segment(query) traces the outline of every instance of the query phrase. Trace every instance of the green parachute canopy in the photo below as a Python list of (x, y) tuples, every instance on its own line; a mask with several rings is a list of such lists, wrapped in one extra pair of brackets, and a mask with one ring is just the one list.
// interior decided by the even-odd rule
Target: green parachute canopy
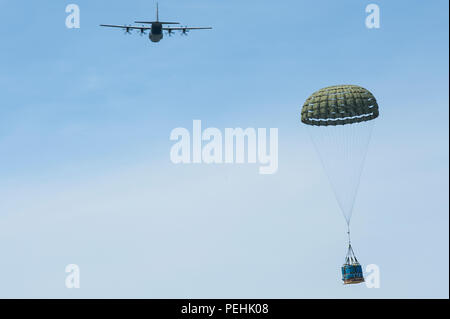
[(312, 94), (304, 103), (301, 114), (301, 121), (305, 124), (317, 126), (343, 125), (368, 121), (372, 120), (378, 117), (379, 113), (377, 101), (371, 92), (359, 86), (353, 85), (338, 85), (324, 88)]

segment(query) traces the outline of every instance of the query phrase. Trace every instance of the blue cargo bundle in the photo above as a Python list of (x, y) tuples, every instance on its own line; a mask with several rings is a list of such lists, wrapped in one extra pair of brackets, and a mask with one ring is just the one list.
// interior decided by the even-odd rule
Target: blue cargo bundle
[(344, 265), (342, 267), (342, 279), (344, 282), (344, 284), (356, 284), (364, 282), (364, 278), (362, 268), (356, 257), (352, 248), (351, 244), (349, 243), (348, 253), (347, 254)]
[(364, 282), (364, 279), (361, 265), (358, 263), (356, 264), (344, 264), (342, 267), (342, 272), (344, 284), (355, 284)]

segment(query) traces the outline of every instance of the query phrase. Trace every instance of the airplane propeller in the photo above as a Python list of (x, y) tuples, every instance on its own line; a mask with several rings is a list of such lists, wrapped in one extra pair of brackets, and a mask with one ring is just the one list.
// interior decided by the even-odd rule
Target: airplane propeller
[(187, 25), (186, 27), (182, 29), (182, 33), (181, 34), (185, 36), (187, 36), (189, 31), (187, 28)]
[(125, 30), (125, 34), (131, 34), (131, 28), (129, 28), (130, 26), (129, 24), (128, 26)]
[(173, 30), (169, 29), (168, 31), (167, 29), (167, 34), (170, 36), (174, 35), (173, 34)]
[(140, 29), (139, 32), (140, 35), (142, 36), (146, 34), (145, 29)]

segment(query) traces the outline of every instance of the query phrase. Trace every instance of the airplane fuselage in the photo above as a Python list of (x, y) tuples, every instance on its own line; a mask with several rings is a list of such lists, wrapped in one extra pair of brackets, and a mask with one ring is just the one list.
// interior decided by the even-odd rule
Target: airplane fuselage
[(157, 42), (161, 41), (162, 38), (163, 40), (163, 28), (162, 24), (158, 22), (155, 22), (151, 24), (151, 31), (149, 35), (149, 39), (153, 42)]

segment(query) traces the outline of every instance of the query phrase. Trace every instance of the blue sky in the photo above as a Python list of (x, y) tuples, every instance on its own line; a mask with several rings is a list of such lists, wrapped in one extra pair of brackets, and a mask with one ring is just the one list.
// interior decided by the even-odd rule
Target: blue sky
[[(136, 34), (125, 36), (122, 31), (98, 28), (98, 23), (130, 23), (138, 19), (154, 19), (156, 5), (151, 1), (0, 1), (1, 40), (0, 79), (0, 297), (41, 297), (80, 298), (84, 297), (191, 298), (203, 297), (292, 298), (387, 298), (448, 297), (449, 246), (448, 190), (448, 1), (376, 1), (381, 10), (381, 29), (371, 31), (365, 27), (365, 7), (372, 1), (199, 1), (160, 1), (160, 17), (195, 26), (213, 26), (214, 30), (193, 32), (187, 37), (176, 36), (155, 44)], [(376, 121), (352, 221), (355, 250), (363, 265), (378, 264), (381, 272), (381, 289), (342, 286), (339, 272), (346, 250), (345, 223), (305, 128), (299, 122), (300, 107), (310, 94), (325, 86), (351, 83), (369, 89), (377, 98), (381, 115)], [(190, 128), (195, 118), (212, 127), (275, 127), (279, 129), (279, 172), (270, 176), (257, 175), (257, 166), (176, 166), (170, 162), (170, 131), (178, 126)], [(70, 30), (65, 27), (65, 5), (76, 2), (81, 8), (81, 30)], [(81, 290), (67, 290), (64, 285), (66, 265), (74, 263), (81, 267)]]

